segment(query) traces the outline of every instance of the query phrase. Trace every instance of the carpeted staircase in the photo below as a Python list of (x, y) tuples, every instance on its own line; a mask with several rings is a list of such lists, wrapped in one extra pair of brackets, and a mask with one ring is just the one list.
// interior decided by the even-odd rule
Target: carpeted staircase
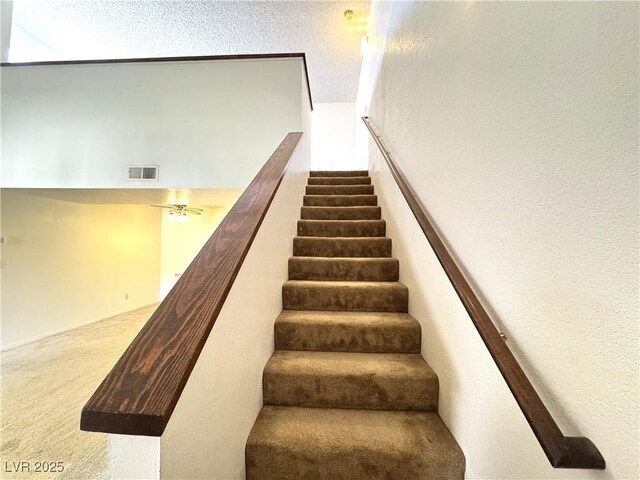
[(463, 453), (438, 415), (438, 378), (421, 356), (421, 327), (408, 313), (408, 289), (398, 281), (399, 263), (391, 257), (391, 239), (385, 236), (385, 226), (367, 171), (348, 172), (311, 172), (298, 225), (298, 236), (293, 239), (293, 257), (289, 259), (289, 280), (283, 286), (283, 313), (275, 320), (275, 351), (265, 368), (263, 378), (264, 405), (249, 436), (246, 447), (246, 478), (250, 480), (290, 480), (463, 479), (465, 466)]

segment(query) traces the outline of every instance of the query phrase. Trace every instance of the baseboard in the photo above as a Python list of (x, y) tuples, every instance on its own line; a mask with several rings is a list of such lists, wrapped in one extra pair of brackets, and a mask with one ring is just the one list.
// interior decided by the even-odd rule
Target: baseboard
[(42, 340), (54, 336), (84, 327), (96, 323), (107, 320), (119, 315), (148, 307), (153, 305), (157, 305), (157, 301), (152, 303), (129, 310), (111, 315), (108, 317), (67, 328), (58, 329), (41, 335), (35, 336), (6, 345), (0, 347), (0, 353), (1, 353)]

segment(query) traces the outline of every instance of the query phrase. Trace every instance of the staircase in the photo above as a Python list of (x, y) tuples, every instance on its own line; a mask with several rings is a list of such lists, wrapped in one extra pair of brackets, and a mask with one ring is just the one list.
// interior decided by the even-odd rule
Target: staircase
[(438, 415), (438, 378), (421, 356), (421, 327), (408, 313), (408, 288), (399, 282), (399, 263), (391, 257), (391, 239), (385, 237), (386, 229), (367, 171), (346, 172), (311, 172), (298, 225), (298, 236), (293, 239), (293, 257), (289, 259), (289, 280), (283, 286), (283, 311), (275, 322), (275, 351), (265, 368), (263, 376), (264, 405), (256, 420), (246, 445), (246, 478), (250, 480), (288, 480), (463, 479), (465, 466), (463, 453)]

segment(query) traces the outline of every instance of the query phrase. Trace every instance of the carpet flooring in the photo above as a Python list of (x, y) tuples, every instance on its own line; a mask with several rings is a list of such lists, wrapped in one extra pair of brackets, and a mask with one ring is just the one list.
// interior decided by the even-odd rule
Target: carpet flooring
[[(62, 333), (0, 353), (0, 479), (107, 479), (107, 434), (80, 431), (79, 426), (81, 408), (153, 312), (157, 305), (151, 305)], [(64, 468), (61, 472), (36, 472), (36, 462), (60, 462)], [(30, 471), (15, 472), (18, 462), (28, 462)]]

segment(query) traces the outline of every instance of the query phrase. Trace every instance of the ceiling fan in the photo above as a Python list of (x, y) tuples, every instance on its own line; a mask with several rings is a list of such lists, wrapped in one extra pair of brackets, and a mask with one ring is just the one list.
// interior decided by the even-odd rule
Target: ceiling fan
[(168, 219), (171, 220), (181, 221), (185, 221), (188, 219), (188, 215), (201, 215), (205, 211), (201, 208), (191, 207), (186, 204), (170, 204), (166, 205), (149, 205), (155, 207), (169, 209)]

